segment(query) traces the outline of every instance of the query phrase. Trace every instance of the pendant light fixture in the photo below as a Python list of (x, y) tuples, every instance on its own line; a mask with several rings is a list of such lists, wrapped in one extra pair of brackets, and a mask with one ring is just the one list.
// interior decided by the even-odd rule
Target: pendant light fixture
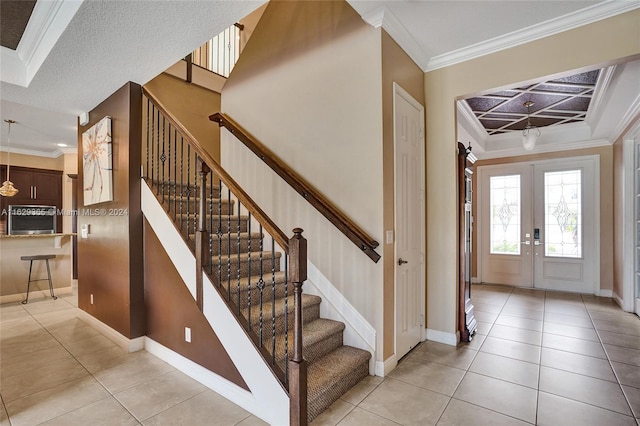
[(523, 148), (527, 151), (533, 150), (536, 144), (537, 139), (541, 134), (540, 130), (536, 127), (531, 124), (530, 119), (530, 108), (535, 104), (533, 101), (529, 100), (522, 105), (527, 108), (527, 123), (523, 131), (522, 138)]
[(7, 197), (11, 197), (16, 195), (19, 191), (15, 188), (13, 184), (10, 180), (10, 147), (11, 129), (11, 125), (16, 123), (14, 120), (7, 119), (3, 120), (8, 123), (9, 127), (8, 131), (7, 146), (7, 156), (6, 175), (6, 179), (0, 188), (0, 195)]

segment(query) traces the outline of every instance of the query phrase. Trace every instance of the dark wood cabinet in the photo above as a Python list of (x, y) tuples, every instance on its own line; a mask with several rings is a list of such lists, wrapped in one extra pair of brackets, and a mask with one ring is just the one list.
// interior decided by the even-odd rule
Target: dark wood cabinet
[[(10, 169), (10, 179), (19, 191), (14, 197), (4, 197), (0, 196), (0, 206), (3, 213), (8, 211), (8, 205), (51, 205), (56, 206), (58, 210), (62, 210), (62, 171), (11, 166)], [(6, 165), (0, 165), (0, 181), (4, 182), (6, 179)], [(0, 219), (2, 222), (0, 229), (6, 230), (7, 217), (4, 213)], [(57, 220), (57, 228), (58, 232), (62, 232), (62, 215), (58, 215)]]
[(477, 324), (474, 314), (474, 309), (471, 298), (472, 229), (473, 225), (472, 206), (472, 184), (473, 168), (476, 158), (471, 152), (471, 147), (466, 148), (462, 143), (458, 143), (458, 194), (459, 216), (459, 255), (458, 316), (458, 326), (461, 341), (470, 342), (477, 329)]

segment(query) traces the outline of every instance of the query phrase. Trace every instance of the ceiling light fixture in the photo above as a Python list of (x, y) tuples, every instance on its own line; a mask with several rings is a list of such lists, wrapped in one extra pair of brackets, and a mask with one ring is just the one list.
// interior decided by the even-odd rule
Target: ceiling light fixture
[(523, 131), (522, 135), (523, 139), (522, 138), (523, 147), (526, 151), (530, 151), (534, 149), (537, 139), (541, 134), (540, 130), (536, 127), (531, 124), (530, 119), (530, 108), (535, 104), (533, 101), (529, 100), (522, 105), (527, 108), (527, 123)]
[(3, 120), (8, 123), (9, 127), (8, 131), (7, 146), (7, 158), (6, 173), (7, 177), (0, 188), (0, 195), (7, 197), (11, 197), (16, 195), (19, 191), (15, 188), (13, 184), (10, 180), (10, 145), (11, 129), (11, 125), (16, 123), (14, 120), (7, 119)]

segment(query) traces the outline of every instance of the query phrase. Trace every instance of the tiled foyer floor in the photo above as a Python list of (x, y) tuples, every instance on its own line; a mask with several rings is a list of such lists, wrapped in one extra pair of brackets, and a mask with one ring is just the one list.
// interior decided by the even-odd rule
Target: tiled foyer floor
[[(479, 334), (470, 344), (453, 347), (426, 341), (409, 354), (387, 378), (369, 377), (332, 406), (312, 425), (524, 425), (639, 425), (640, 409), (640, 319), (619, 309), (610, 299), (494, 286), (474, 286), (473, 299), (479, 324)], [(1, 426), (46, 424), (73, 425), (251, 425), (263, 422), (146, 352), (127, 354), (76, 318), (75, 299), (67, 297), (54, 302), (49, 300), (34, 301), (25, 306), (14, 304), (0, 306), (0, 366)]]

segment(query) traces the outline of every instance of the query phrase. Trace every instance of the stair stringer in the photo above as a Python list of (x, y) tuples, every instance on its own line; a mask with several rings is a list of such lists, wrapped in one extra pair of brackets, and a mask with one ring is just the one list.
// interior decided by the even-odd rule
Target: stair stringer
[(369, 362), (369, 375), (375, 375), (376, 345), (376, 330), (349, 302), (344, 296), (312, 262), (308, 259), (307, 263), (308, 279), (303, 286), (303, 292), (321, 297), (320, 312), (321, 317), (341, 322), (345, 324), (345, 328), (343, 334), (343, 341), (345, 345), (352, 346), (370, 352), (372, 356)]
[[(203, 313), (250, 390), (249, 392), (212, 372), (208, 380), (202, 382), (216, 392), (260, 418), (271, 424), (289, 424), (289, 396), (227, 306), (222, 298), (213, 286), (207, 275), (203, 273)], [(141, 200), (142, 212), (164, 248), (195, 301), (195, 284), (196, 272), (194, 256), (147, 184), (141, 180)], [(181, 365), (173, 365), (179, 370)], [(215, 377), (219, 378), (217, 386)], [(184, 371), (188, 376), (190, 371)], [(191, 376), (196, 380), (200, 378)]]

